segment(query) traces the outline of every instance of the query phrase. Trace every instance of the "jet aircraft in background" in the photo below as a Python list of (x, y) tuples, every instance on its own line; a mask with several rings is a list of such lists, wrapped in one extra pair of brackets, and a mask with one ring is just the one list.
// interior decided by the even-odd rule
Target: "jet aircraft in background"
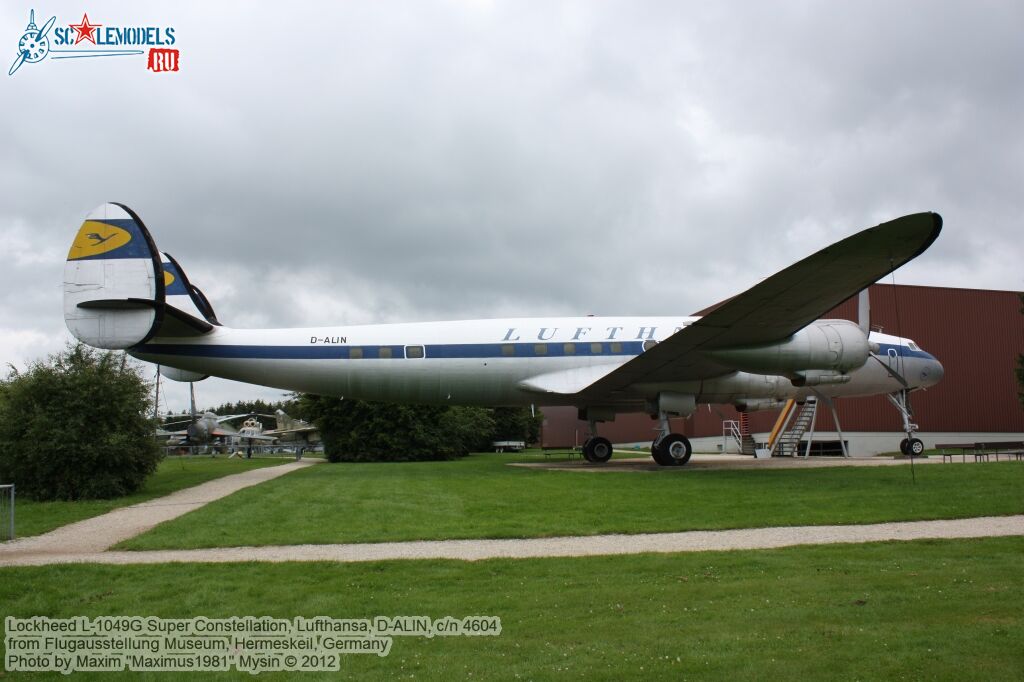
[[(247, 421), (241, 430), (231, 426), (229, 422), (251, 416), (246, 414), (221, 416), (211, 412), (205, 412), (201, 414), (184, 418), (178, 421), (165, 423), (157, 431), (157, 436), (177, 440), (176, 444), (197, 445), (205, 445), (216, 441), (229, 442), (243, 439), (255, 440), (264, 443), (273, 443), (275, 437), (254, 429), (254, 426)], [(162, 427), (172, 426), (177, 424), (188, 424), (184, 429), (168, 430)]]
[(80, 341), (99, 348), (127, 350), (134, 357), (160, 365), (165, 377), (192, 382), (210, 375), (292, 391), (403, 403), (483, 405), (571, 405), (591, 424), (583, 455), (591, 462), (606, 462), (612, 454), (611, 442), (597, 434), (597, 424), (626, 412), (646, 412), (659, 420), (659, 432), (652, 445), (652, 458), (664, 466), (686, 464), (693, 450), (686, 436), (671, 432), (669, 417), (691, 415), (701, 403), (730, 403), (746, 410), (815, 394), (831, 398), (890, 394), (903, 415), (908, 447), (917, 452), (924, 448), (910, 423), (909, 393), (936, 384), (944, 375), (940, 362), (909, 339), (869, 331), (866, 323), (817, 318), (925, 251), (940, 234), (942, 219), (935, 212), (908, 215), (856, 233), (801, 260), (730, 299), (705, 316), (523, 318), (283, 329), (233, 329), (220, 323), (210, 303), (171, 256), (159, 252), (142, 220), (124, 204), (106, 203), (88, 214), (69, 251), (64, 278), (64, 313), (68, 328)]
[(276, 437), (281, 444), (291, 444), (295, 443), (305, 446), (311, 446), (319, 443), (321, 439), (318, 427), (303, 420), (291, 417), (279, 408), (274, 415), (259, 415), (263, 416), (273, 416), (276, 424), (275, 428), (263, 431), (264, 435)]

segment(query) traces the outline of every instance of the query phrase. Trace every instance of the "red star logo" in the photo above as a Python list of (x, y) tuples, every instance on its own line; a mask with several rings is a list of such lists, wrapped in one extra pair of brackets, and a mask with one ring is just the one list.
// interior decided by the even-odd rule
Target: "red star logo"
[(81, 23), (77, 25), (70, 24), (69, 27), (73, 29), (78, 33), (74, 44), (76, 45), (83, 40), (87, 40), (96, 45), (95, 35), (96, 29), (102, 25), (98, 24), (94, 25), (90, 24), (87, 14), (84, 14)]

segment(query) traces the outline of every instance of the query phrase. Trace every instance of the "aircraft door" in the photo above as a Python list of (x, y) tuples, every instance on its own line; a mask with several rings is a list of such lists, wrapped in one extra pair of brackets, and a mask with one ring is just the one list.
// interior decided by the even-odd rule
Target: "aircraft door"
[(894, 372), (898, 372), (898, 354), (895, 348), (891, 347), (887, 349), (887, 362), (889, 369)]

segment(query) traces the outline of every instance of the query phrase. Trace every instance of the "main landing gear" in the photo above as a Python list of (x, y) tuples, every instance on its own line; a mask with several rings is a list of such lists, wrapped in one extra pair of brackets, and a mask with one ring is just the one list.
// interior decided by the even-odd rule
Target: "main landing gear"
[(904, 428), (907, 437), (900, 442), (900, 452), (905, 455), (915, 457), (921, 455), (925, 448), (923, 442), (913, 435), (918, 430), (918, 426), (910, 421), (913, 414), (909, 397), (909, 390), (905, 389), (886, 396), (897, 409), (903, 418)]
[[(692, 414), (694, 407), (694, 397), (689, 395), (680, 396), (660, 394), (658, 398), (657, 411), (659, 418), (658, 436), (652, 444), (651, 453), (655, 461), (661, 466), (678, 466), (686, 464), (690, 459), (692, 452), (692, 445), (685, 436), (671, 432), (669, 421), (669, 414)], [(581, 410), (580, 417), (587, 419), (589, 426), (588, 437), (583, 446), (582, 453), (588, 463), (604, 463), (610, 460), (612, 453), (612, 446), (609, 440), (596, 435), (596, 423), (606, 414), (599, 411), (589, 410), (585, 412)]]
[(659, 435), (652, 444), (651, 453), (654, 460), (661, 466), (683, 466), (689, 461), (692, 454), (692, 447), (688, 439), (683, 435), (670, 432), (670, 427), (667, 413), (659, 412)]
[(594, 436), (586, 440), (582, 449), (583, 456), (585, 460), (591, 463), (604, 463), (610, 460), (612, 453), (612, 443), (607, 439), (602, 437)]
[(607, 439), (596, 435), (596, 420), (592, 419), (588, 419), (589, 427), (589, 435), (582, 448), (582, 453), (585, 460), (591, 463), (605, 463), (610, 460), (613, 450), (611, 442)]

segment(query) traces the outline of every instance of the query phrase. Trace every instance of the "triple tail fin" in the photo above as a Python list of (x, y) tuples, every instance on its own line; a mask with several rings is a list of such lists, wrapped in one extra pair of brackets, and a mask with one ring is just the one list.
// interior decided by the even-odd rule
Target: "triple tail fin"
[(171, 255), (164, 252), (161, 256), (161, 263), (165, 288), (165, 296), (168, 307), (178, 312), (184, 312), (215, 326), (220, 326), (212, 306), (202, 291), (192, 284), (179, 264)]
[(89, 213), (79, 230), (68, 254), (64, 278), (64, 313), (67, 326), (77, 339), (91, 346), (107, 349), (124, 349), (139, 345), (155, 337), (193, 337), (205, 335), (219, 324), (206, 298), (190, 283), (174, 260), (158, 251), (151, 235), (137, 214), (123, 204), (105, 203)]

